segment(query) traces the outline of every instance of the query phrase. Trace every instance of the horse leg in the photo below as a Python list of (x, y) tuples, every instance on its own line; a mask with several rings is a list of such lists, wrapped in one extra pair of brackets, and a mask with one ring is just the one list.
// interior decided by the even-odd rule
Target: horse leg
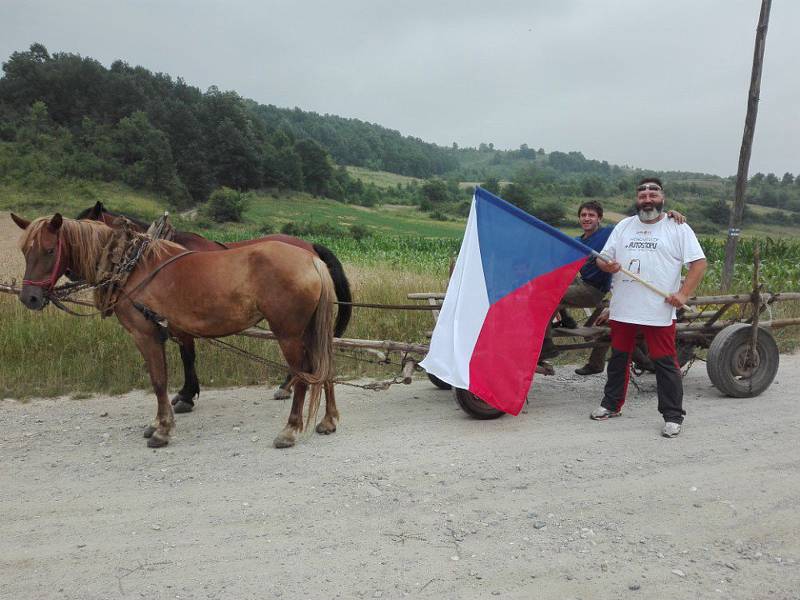
[(291, 385), (292, 375), (290, 371), (286, 377), (284, 381), (276, 390), (273, 395), (273, 399), (279, 400), (288, 399), (291, 395)]
[[(287, 424), (274, 440), (273, 443), (276, 448), (284, 448), (293, 446), (296, 442), (298, 432), (303, 431), (303, 409), (307, 385), (303, 381), (297, 380), (294, 386), (293, 402)], [(304, 348), (302, 340), (297, 339), (279, 340), (280, 347), (291, 369), (295, 371), (301, 371), (304, 367)]]
[(336, 405), (334, 391), (334, 385), (332, 381), (328, 381), (324, 383), (324, 390), (326, 402), (326, 412), (324, 417), (316, 428), (317, 433), (326, 435), (336, 431), (337, 423), (339, 417), (339, 413)]
[(158, 448), (168, 444), (171, 431), (174, 427), (174, 416), (173, 409), (167, 394), (167, 380), (166, 359), (164, 345), (157, 333), (151, 330), (147, 331), (133, 330), (134, 342), (145, 360), (153, 389), (156, 396), (158, 405), (156, 418), (153, 424), (145, 429), (144, 436), (148, 438), (147, 447)]
[(195, 397), (199, 397), (199, 383), (195, 369), (195, 361), (196, 357), (195, 350), (194, 338), (184, 334), (175, 335), (179, 341), (180, 354), (184, 371), (184, 383), (182, 388), (171, 400), (175, 413), (187, 413), (193, 410)]

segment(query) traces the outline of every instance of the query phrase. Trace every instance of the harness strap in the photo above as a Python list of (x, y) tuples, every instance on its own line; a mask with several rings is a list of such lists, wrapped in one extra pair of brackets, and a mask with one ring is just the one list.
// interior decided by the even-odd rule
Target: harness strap
[(54, 265), (50, 275), (48, 278), (39, 280), (27, 280), (23, 279), (23, 285), (27, 285), (44, 288), (47, 293), (54, 288), (55, 284), (62, 274), (62, 264), (64, 241), (60, 231), (58, 234), (58, 240)]
[(159, 339), (162, 344), (166, 342), (170, 337), (166, 320), (160, 315), (146, 306), (136, 301), (132, 301), (132, 305), (141, 312), (144, 317), (156, 325), (159, 336)]
[(152, 271), (138, 284), (130, 291), (123, 291), (124, 294), (130, 299), (133, 294), (141, 289), (151, 282), (155, 277), (163, 269), (170, 264), (187, 255), (196, 253), (196, 251), (188, 250), (172, 257), (159, 265)]

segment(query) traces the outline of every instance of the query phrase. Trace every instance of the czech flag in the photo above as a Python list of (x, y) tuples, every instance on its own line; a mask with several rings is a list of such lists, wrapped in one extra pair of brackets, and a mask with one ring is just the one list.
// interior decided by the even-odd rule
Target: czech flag
[(428, 355), (420, 364), (427, 371), (455, 387), (469, 390), (488, 404), (516, 416), (523, 406), (534, 375), (546, 328), (564, 293), (591, 251), (588, 247), (479, 187), (475, 192), (461, 248), (432, 337)]

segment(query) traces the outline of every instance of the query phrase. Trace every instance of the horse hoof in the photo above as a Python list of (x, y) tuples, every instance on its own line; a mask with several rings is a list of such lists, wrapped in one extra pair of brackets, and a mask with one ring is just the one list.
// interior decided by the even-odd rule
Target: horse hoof
[(150, 425), (146, 426), (143, 432), (143, 437), (146, 438), (152, 438), (152, 437), (156, 430), (156, 427), (153, 425)]
[(282, 388), (279, 388), (274, 392), (273, 397), (276, 400), (280, 400), (287, 399), (291, 397), (291, 395), (289, 391)]
[(328, 424), (323, 421), (319, 423), (316, 427), (317, 433), (324, 435), (328, 435), (336, 431), (336, 424)]
[(291, 447), (295, 445), (295, 436), (291, 434), (287, 434), (283, 432), (274, 439), (273, 444), (275, 448), (286, 448)]
[(169, 442), (168, 438), (162, 436), (161, 434), (155, 433), (148, 439), (147, 446), (150, 448), (158, 448), (166, 446)]
[(173, 402), (173, 409), (174, 413), (188, 413), (193, 411), (194, 405), (192, 402), (188, 402), (180, 398), (178, 398), (177, 402)]

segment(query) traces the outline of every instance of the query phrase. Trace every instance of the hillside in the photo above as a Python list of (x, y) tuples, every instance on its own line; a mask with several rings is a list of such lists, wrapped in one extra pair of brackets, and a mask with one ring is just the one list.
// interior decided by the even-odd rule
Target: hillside
[[(371, 208), (383, 205), (420, 207), (423, 221), (448, 223), (465, 218), (471, 192), (461, 182), (479, 183), (526, 210), (560, 227), (573, 223), (572, 213), (583, 199), (599, 199), (609, 207), (609, 216), (621, 216), (628, 208), (636, 179), (646, 173), (663, 177), (671, 206), (685, 210), (700, 233), (721, 234), (727, 229), (733, 180), (700, 173), (647, 171), (587, 158), (582, 153), (530, 148), (524, 144), (515, 150), (498, 150), (489, 142), (474, 148), (441, 147), (381, 126), (355, 119), (260, 104), (211, 86), (205, 93), (177, 78), (118, 60), (106, 67), (93, 59), (70, 53), (50, 53), (42, 44), (33, 44), (28, 51), (14, 52), (4, 64), (0, 87), (0, 183), (31, 204), (49, 203), (59, 191), (104, 184), (129, 190), (176, 211), (202, 206), (214, 191), (225, 187), (243, 192), (276, 193), (287, 198), (297, 194)], [(745, 230), (756, 234), (795, 235), (800, 222), (800, 176), (755, 173), (748, 185)]]

